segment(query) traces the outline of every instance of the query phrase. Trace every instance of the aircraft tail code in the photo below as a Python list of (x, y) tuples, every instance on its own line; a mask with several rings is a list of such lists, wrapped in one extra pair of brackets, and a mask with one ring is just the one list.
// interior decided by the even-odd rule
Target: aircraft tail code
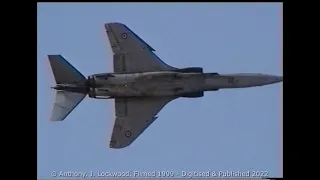
[[(76, 93), (64, 91), (59, 91), (59, 89), (56, 93), (55, 101), (53, 107), (51, 118), (51, 121), (63, 121), (76, 107), (81, 101), (85, 98), (86, 94)], [(57, 84), (71, 83), (84, 80), (86, 79), (83, 75), (68, 62), (60, 55), (48, 55), (48, 57), (56, 83)]]

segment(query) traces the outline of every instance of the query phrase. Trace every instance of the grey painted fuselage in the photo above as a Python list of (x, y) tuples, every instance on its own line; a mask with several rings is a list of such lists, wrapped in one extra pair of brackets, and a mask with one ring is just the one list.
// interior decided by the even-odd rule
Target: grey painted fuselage
[(226, 88), (242, 88), (266, 85), (276, 83), (282, 81), (282, 77), (272, 75), (244, 73), (219, 75), (218, 73), (189, 73), (169, 71), (164, 71), (162, 72), (150, 72), (126, 74), (106, 73), (90, 75), (86, 81), (87, 82), (80, 82), (73, 84), (61, 84), (56, 86), (55, 89), (74, 92), (88, 93), (90, 98), (105, 99), (120, 97), (139, 97), (166, 96), (189, 97), (202, 97), (204, 91), (214, 91)]

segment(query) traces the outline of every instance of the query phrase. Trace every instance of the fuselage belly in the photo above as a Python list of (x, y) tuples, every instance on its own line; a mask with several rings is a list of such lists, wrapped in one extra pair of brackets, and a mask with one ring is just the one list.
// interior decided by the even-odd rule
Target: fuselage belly
[(113, 74), (113, 77), (91, 76), (94, 80), (92, 87), (90, 90), (94, 92), (93, 98), (98, 97), (98, 98), (107, 97), (130, 97), (153, 96), (179, 96), (185, 94), (191, 93), (198, 92), (203, 90), (203, 85), (205, 78), (203, 74), (191, 73), (186, 74), (186, 73), (159, 72), (151, 72), (149, 73), (121, 74)]

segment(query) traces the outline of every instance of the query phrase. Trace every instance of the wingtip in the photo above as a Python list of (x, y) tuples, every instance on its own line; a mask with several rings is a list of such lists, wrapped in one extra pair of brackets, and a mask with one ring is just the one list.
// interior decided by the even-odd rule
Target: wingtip
[(110, 141), (109, 146), (109, 148), (114, 149), (122, 149), (129, 146), (131, 143), (130, 143), (126, 145), (118, 144), (114, 141)]
[(105, 23), (104, 26), (106, 28), (110, 25), (125, 25), (123, 23), (117, 22), (108, 22), (110, 23)]

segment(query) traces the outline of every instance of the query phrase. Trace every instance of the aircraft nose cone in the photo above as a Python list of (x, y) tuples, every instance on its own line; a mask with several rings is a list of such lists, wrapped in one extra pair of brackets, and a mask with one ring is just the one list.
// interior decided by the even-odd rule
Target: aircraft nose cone
[(266, 80), (265, 84), (271, 84), (278, 83), (283, 81), (283, 77), (280, 76), (270, 75), (266, 78)]
[(279, 76), (278, 78), (278, 82), (282, 82), (283, 81), (283, 77)]

